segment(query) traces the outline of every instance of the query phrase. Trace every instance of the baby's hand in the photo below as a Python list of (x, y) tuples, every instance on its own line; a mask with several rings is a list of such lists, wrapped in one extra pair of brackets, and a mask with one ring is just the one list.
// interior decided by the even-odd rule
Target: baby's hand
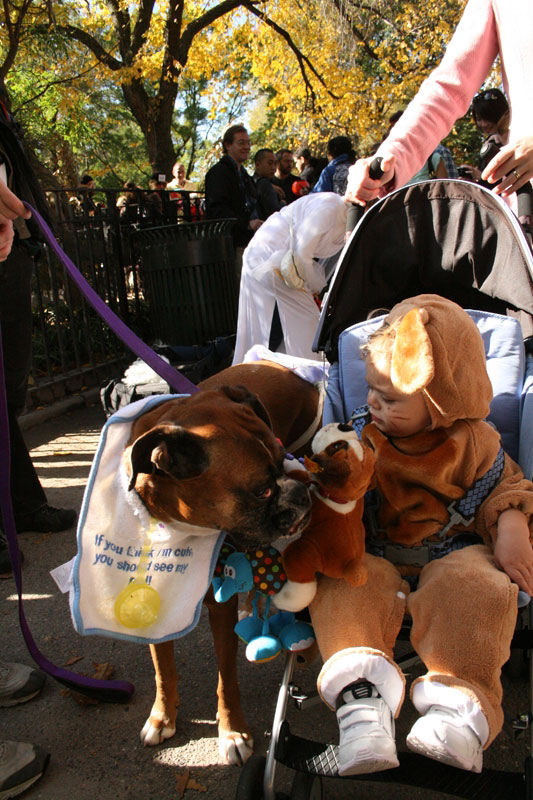
[(517, 509), (509, 509), (501, 514), (498, 520), (498, 532), (494, 552), (495, 558), (499, 565), (519, 588), (533, 596), (533, 549), (530, 542), (528, 525), (525, 515)]

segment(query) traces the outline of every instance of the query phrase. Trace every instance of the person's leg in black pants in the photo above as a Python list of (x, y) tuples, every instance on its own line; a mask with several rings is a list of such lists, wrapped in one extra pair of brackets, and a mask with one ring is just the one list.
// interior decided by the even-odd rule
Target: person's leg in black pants
[(32, 315), (31, 310), (31, 280), (33, 268), (33, 260), (22, 245), (16, 243), (6, 261), (0, 263), (0, 318), (4, 364), (4, 378), (8, 408), (11, 456), (11, 482), (12, 500), (17, 530), (52, 531), (64, 530), (74, 523), (77, 514), (72, 510), (51, 508), (47, 503), (46, 497), (32, 462), (17, 421), (17, 416), (24, 407), (31, 362)]

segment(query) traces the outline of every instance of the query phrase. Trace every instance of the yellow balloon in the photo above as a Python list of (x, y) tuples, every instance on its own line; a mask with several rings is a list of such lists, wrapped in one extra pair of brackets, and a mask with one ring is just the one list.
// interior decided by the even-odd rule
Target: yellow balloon
[(115, 601), (114, 610), (115, 616), (122, 625), (129, 628), (144, 628), (153, 624), (158, 619), (160, 608), (160, 598), (158, 592), (146, 583), (130, 583), (119, 593)]

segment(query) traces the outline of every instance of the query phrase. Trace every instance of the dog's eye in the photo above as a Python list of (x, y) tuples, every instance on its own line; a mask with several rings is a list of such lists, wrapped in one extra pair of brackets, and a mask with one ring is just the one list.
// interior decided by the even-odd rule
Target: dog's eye
[(223, 573), (225, 578), (235, 579), (236, 575), (236, 571), (234, 567), (230, 565), (225, 565), (224, 567), (224, 571)]
[(269, 485), (268, 487), (264, 487), (255, 493), (256, 497), (260, 499), (267, 499), (271, 497), (272, 495), (272, 489)]

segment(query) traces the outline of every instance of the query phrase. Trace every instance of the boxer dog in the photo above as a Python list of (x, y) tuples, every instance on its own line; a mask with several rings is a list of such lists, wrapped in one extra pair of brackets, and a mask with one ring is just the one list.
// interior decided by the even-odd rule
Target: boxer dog
[[(311, 438), (320, 424), (319, 394), (316, 388), (287, 369), (271, 362), (256, 362), (229, 368), (199, 384), (202, 390), (188, 397), (172, 399), (147, 412), (135, 421), (124, 457), (131, 484), (154, 518), (164, 521), (176, 519), (207, 528), (227, 531), (230, 541), (240, 550), (265, 546), (282, 536), (295, 534), (303, 530), (310, 516), (310, 497), (304, 485), (284, 474), (282, 464), (284, 451), (280, 438), (290, 451), (291, 444)], [(233, 631), (237, 618), (237, 597), (223, 604), (216, 603), (210, 589), (206, 598), (218, 665), (218, 728), (221, 759), (224, 763), (241, 764), (252, 754), (253, 740), (242, 711), (237, 676), (237, 638)], [(174, 735), (178, 701), (177, 680), (173, 641), (150, 645), (155, 672), (156, 697), (149, 717), (141, 733), (144, 745), (155, 745)]]

